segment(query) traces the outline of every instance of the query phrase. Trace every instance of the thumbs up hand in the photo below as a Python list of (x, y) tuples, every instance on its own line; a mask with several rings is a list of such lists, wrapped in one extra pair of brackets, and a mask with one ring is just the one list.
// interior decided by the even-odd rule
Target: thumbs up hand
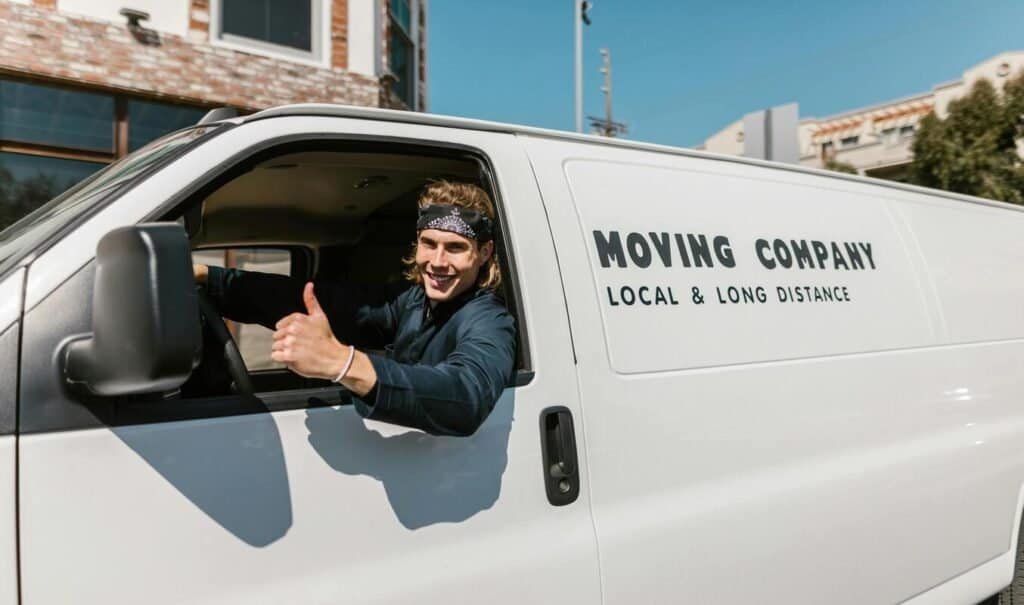
[(348, 347), (339, 342), (334, 336), (327, 317), (315, 296), (312, 282), (306, 284), (303, 293), (303, 299), (307, 313), (293, 313), (280, 320), (275, 326), (271, 356), (273, 360), (284, 364), (292, 371), (306, 377), (332, 379), (336, 377), (343, 366), (349, 352)]

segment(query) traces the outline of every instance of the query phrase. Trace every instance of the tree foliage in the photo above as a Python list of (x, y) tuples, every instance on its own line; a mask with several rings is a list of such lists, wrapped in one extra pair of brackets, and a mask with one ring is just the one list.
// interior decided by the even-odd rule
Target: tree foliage
[(40, 173), (20, 181), (16, 180), (7, 169), (0, 167), (0, 230), (5, 228), (72, 185), (74, 181), (59, 183), (57, 178), (52, 175)]
[(987, 79), (978, 80), (967, 95), (950, 103), (948, 116), (941, 120), (933, 112), (922, 119), (912, 147), (914, 158), (910, 168), (911, 181), (920, 185), (1020, 204), (1024, 204), (1024, 167), (1017, 149), (1017, 139), (1024, 136), (1024, 72), (1007, 82), (1002, 95)]
[(840, 161), (833, 158), (827, 158), (823, 165), (825, 169), (848, 174), (858, 174), (856, 167), (851, 164)]

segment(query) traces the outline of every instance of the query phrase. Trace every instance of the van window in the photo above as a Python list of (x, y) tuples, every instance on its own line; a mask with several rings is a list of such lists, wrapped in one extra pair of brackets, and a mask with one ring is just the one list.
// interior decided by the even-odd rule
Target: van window
[[(439, 178), (481, 185), (500, 204), (482, 160), (462, 153), (401, 146), (320, 141), (288, 144), (247, 159), (204, 187), (166, 219), (184, 221), (191, 236), (195, 262), (340, 283), (379, 292), (398, 292), (408, 287), (403, 260), (414, 244), (418, 197), (425, 185)], [(300, 377), (270, 360), (271, 331), (259, 326), (229, 324), (257, 392), (333, 387), (331, 382)], [(516, 306), (508, 271), (504, 271), (504, 297), (515, 315)], [(215, 394), (193, 384), (183, 388), (183, 397), (192, 398)], [(509, 261), (499, 231), (496, 243), (500, 260)]]
[[(225, 248), (212, 250), (198, 250), (193, 253), (193, 262), (210, 266), (260, 272), (286, 276), (306, 277), (300, 274), (293, 274), (292, 251), (288, 250), (268, 248)], [(272, 331), (262, 326), (253, 324), (243, 324), (227, 321), (229, 331), (235, 340), (247, 368), (251, 371), (282, 369), (284, 365), (270, 359), (270, 350), (272, 342)]]
[(22, 256), (30, 251), (40, 252), (42, 244), (85, 214), (108, 203), (143, 179), (151, 170), (173, 159), (218, 130), (229, 127), (221, 124), (190, 128), (171, 134), (150, 144), (103, 169), (51, 201), (43, 205), (0, 232), (0, 276), (4, 275)]

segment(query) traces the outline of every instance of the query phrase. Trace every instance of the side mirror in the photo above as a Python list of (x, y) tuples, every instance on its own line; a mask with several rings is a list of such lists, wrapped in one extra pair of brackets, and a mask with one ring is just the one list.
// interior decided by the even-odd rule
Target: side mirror
[(104, 236), (98, 245), (93, 295), (92, 333), (73, 338), (63, 347), (64, 375), (69, 384), (82, 386), (95, 395), (110, 396), (169, 391), (180, 387), (200, 360), (202, 343), (198, 308), (188, 239), (183, 228), (176, 223), (153, 223), (117, 229)]

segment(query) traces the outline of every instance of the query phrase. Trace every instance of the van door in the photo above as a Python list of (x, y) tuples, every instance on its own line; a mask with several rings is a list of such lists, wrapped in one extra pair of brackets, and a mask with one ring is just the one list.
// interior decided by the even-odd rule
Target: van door
[(24, 269), (17, 269), (0, 281), (0, 603), (16, 603), (18, 598), (17, 549), (16, 466), (16, 414), (18, 353), (20, 338), (20, 316), (25, 273)]
[[(547, 500), (540, 414), (555, 405), (578, 417), (578, 397), (570, 338), (553, 246), (537, 189), (524, 153), (511, 135), (330, 117), (296, 116), (253, 121), (222, 134), (153, 176), (97, 214), (32, 263), (27, 290), (21, 400), (21, 563), (24, 603), (320, 602), (431, 603), (599, 602), (596, 549), (586, 489), (571, 504), (556, 507)], [(98, 238), (113, 229), (159, 217), (177, 193), (217, 174), (219, 162), (243, 157), (276, 142), (330, 135), (473, 148), (489, 160), (500, 196), (512, 265), (518, 267), (521, 321), (530, 365), (506, 391), (483, 427), (470, 438), (433, 437), (417, 431), (361, 419), (336, 391), (320, 389), (259, 393), (260, 410), (229, 397), (198, 403), (161, 400), (85, 404), (63, 388), (54, 356), (64, 338), (90, 330), (93, 259)]]
[[(605, 604), (660, 602), (900, 602), (967, 572), (1009, 550), (1020, 486), (1019, 440), (1022, 357), (1007, 343), (946, 346), (939, 306), (887, 188), (780, 168), (676, 153), (531, 138), (526, 143), (545, 198), (563, 272), (576, 346)], [(1001, 314), (979, 314), (973, 327), (998, 316), (1005, 321), (975, 336), (1013, 338), (1020, 330), (1019, 287), (1009, 299), (1010, 281), (982, 272), (999, 263), (973, 263), (982, 247), (949, 246), (966, 241), (952, 220), (940, 231), (936, 217), (922, 212), (937, 273), (964, 302), (982, 298)], [(978, 288), (968, 288), (958, 273), (941, 274), (953, 266), (976, 272)], [(998, 583), (979, 584), (978, 599), (999, 590)], [(1020, 255), (1001, 238), (1000, 260)], [(979, 220), (973, 238), (989, 239)], [(960, 266), (944, 259), (964, 256)]]

